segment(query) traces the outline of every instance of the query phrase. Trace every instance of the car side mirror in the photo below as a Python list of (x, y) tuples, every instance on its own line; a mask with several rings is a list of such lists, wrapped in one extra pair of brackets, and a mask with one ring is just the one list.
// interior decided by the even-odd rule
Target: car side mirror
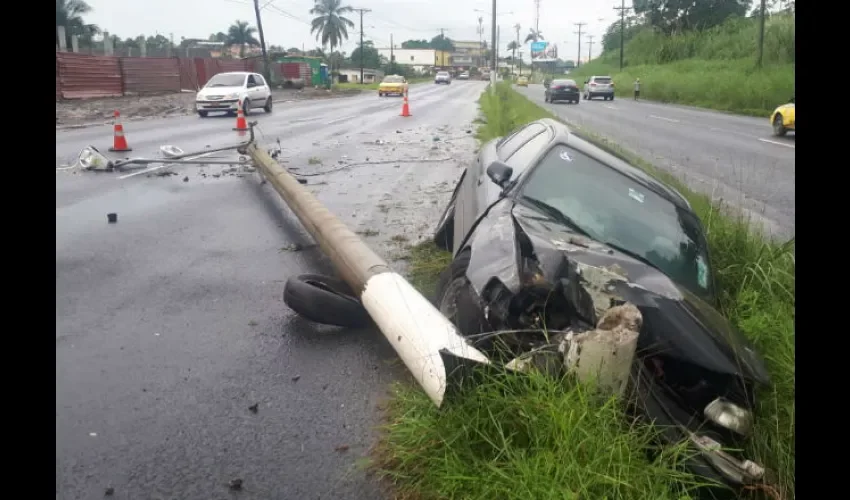
[(795, 103), (795, 98), (796, 97), (792, 96), (789, 101), (791, 103)]
[(507, 185), (511, 178), (513, 171), (511, 167), (499, 161), (495, 161), (488, 166), (486, 171), (489, 178), (496, 184), (503, 188)]

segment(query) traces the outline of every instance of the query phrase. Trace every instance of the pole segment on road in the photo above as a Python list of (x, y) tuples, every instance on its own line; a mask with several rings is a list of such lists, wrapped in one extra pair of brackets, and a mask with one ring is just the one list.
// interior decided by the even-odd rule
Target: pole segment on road
[(450, 321), (400, 275), (396, 273), (353, 232), (326, 208), (315, 197), (263, 150), (254, 143), (246, 148), (258, 169), (282, 198), (332, 262), (339, 275), (360, 295), (360, 299), (369, 314), (429, 397), (437, 406), (441, 405), (445, 394), (448, 377), (442, 353), (447, 353), (459, 358), (489, 364), (488, 357), (468, 344)]

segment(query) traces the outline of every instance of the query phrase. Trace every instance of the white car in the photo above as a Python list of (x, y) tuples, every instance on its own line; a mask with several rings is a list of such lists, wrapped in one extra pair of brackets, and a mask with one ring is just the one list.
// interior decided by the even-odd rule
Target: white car
[(263, 108), (267, 113), (271, 113), (273, 103), (270, 88), (262, 75), (249, 72), (227, 72), (214, 75), (197, 94), (195, 106), (197, 113), (202, 117), (206, 117), (209, 112), (223, 111), (232, 114), (237, 112), (239, 99), (243, 101), (243, 114), (248, 115), (252, 109)]

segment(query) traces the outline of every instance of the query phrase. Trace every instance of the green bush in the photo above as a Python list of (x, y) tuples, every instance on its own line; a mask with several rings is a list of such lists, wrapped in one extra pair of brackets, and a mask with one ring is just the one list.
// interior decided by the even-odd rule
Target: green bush
[(641, 96), (651, 100), (685, 104), (765, 117), (778, 105), (786, 102), (795, 92), (794, 40), (795, 32), (794, 19), (786, 14), (772, 17), (766, 22), (763, 67), (757, 69), (758, 24), (756, 19), (734, 18), (717, 27), (702, 31), (693, 31), (667, 36), (647, 28), (642, 30), (627, 42), (624, 49), (625, 65), (623, 71), (619, 71), (619, 49), (607, 51), (598, 58), (573, 71), (570, 76), (581, 82), (590, 75), (611, 75), (615, 79), (617, 96), (631, 96), (634, 79), (641, 78)]
[[(680, 470), (682, 448), (667, 448), (653, 461), (637, 451), (646, 448), (653, 435), (650, 428), (628, 424), (619, 409), (610, 402), (592, 401), (585, 388), (544, 377), (498, 374), (477, 386), (466, 389), (463, 397), (438, 411), (416, 385), (398, 383), (388, 410), (389, 421), (377, 450), (375, 466), (380, 475), (391, 480), (402, 497), (483, 499), (488, 498), (566, 499), (590, 498), (637, 499), (687, 498), (697, 483), (694, 478)], [(705, 224), (716, 270), (722, 311), (750, 338), (765, 357), (773, 384), (760, 394), (755, 436), (747, 451), (751, 457), (778, 473), (778, 488), (783, 498), (794, 498), (795, 486), (795, 298), (795, 262), (793, 241), (781, 245), (765, 239), (743, 219), (726, 215), (728, 211), (632, 154), (585, 130), (575, 132), (667, 181), (685, 195)], [(483, 93), (480, 102), (485, 121), (478, 130), (481, 141), (502, 136), (525, 122), (552, 116), (504, 84), (498, 85), (496, 93)], [(411, 281), (424, 293), (431, 294), (438, 273), (450, 262), (450, 255), (429, 243), (414, 248), (411, 257)]]

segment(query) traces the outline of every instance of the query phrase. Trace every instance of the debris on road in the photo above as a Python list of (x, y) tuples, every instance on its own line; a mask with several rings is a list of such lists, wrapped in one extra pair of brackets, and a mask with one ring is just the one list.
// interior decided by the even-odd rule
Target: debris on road
[(335, 446), (335, 451), (340, 452), (345, 452), (349, 450), (351, 446), (347, 445), (340, 445), (336, 447)]
[(297, 376), (293, 376), (291, 380), (294, 382), (298, 382), (299, 381), (301, 377), (300, 375), (295, 375)]
[(258, 414), (258, 403), (256, 403), (248, 407), (249, 411), (256, 414), (257, 412)]
[(104, 492), (104, 496), (113, 496), (115, 492), (114, 488), (112, 487), (107, 487)]
[(230, 481), (228, 486), (230, 490), (237, 491), (242, 490), (243, 486), (243, 480), (240, 478), (235, 478)]
[(108, 213), (107, 215), (108, 223), (112, 224), (117, 222), (117, 213)]

